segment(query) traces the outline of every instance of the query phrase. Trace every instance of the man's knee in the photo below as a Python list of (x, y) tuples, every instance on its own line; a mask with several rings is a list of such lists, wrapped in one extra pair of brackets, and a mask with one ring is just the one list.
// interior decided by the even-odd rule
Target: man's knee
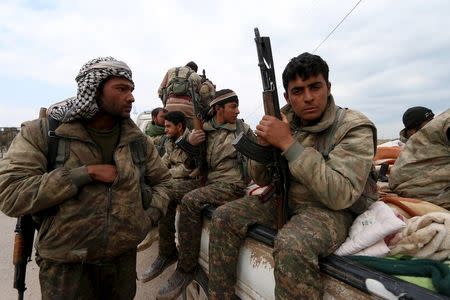
[(307, 237), (300, 234), (295, 234), (281, 230), (276, 237), (274, 243), (274, 247), (273, 254), (275, 260), (284, 261), (286, 260), (291, 261), (316, 261), (318, 254), (314, 252), (311, 244)]
[(189, 193), (184, 195), (180, 202), (181, 206), (188, 207), (192, 207), (196, 205), (198, 201), (197, 197), (194, 197), (196, 196), (192, 194), (194, 193)]
[(234, 219), (233, 216), (232, 210), (229, 209), (225, 206), (221, 206), (217, 208), (216, 208), (212, 216), (211, 223), (212, 228), (222, 230), (230, 230), (233, 226), (233, 221), (235, 221), (235, 217)]

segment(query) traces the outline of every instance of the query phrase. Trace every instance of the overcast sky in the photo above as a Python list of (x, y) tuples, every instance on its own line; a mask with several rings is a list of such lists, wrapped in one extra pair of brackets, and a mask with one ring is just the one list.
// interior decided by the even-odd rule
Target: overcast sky
[[(179, 0), (153, 1), (104, 1), (88, 0), (66, 1), (26, 0), (18, 1), (0, 0), (0, 126), (18, 126), (22, 121), (36, 118), (40, 107), (46, 106), (76, 94), (75, 76), (86, 61), (99, 56), (112, 56), (127, 63), (132, 69), (136, 86), (134, 115), (161, 105), (157, 95), (157, 89), (167, 69), (194, 60), (216, 84), (218, 89), (230, 88), (239, 93), (241, 116), (254, 127), (263, 114), (261, 95), (262, 88), (254, 41), (253, 27), (258, 27), (262, 35), (271, 37), (280, 101), (285, 103), (282, 93), (281, 74), (289, 59), (305, 51), (312, 52), (352, 8), (358, 0), (236, 1), (183, 1)], [(363, 111), (377, 126), (380, 138), (395, 138), (402, 127), (401, 116), (408, 107), (419, 105), (426, 106), (439, 113), (450, 107), (450, 71), (450, 1), (416, 0), (391, 1), (379, 0), (363, 0), (353, 12), (317, 51), (329, 63), (332, 92), (338, 105)]]

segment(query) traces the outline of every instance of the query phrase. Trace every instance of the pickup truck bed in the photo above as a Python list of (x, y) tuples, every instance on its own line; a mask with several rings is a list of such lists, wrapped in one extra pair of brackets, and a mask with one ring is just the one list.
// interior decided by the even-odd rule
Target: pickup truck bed
[[(373, 270), (358, 264), (344, 257), (331, 255), (320, 260), (320, 265), (325, 287), (324, 299), (365, 299), (384, 298), (369, 291), (366, 285), (366, 279), (373, 279), (381, 283), (390, 293), (402, 297), (398, 299), (450, 299), (418, 286), (404, 281), (392, 276)], [(248, 237), (240, 251), (237, 274), (238, 280), (236, 287), (236, 295), (242, 299), (274, 299), (274, 290), (275, 282), (273, 274), (274, 262), (272, 256), (272, 249), (276, 230), (255, 224), (248, 232)], [(199, 263), (202, 268), (197, 272), (195, 280), (184, 290), (184, 299), (206, 299), (207, 291), (209, 228), (209, 220), (214, 212), (214, 207), (207, 207), (204, 211), (204, 222)]]

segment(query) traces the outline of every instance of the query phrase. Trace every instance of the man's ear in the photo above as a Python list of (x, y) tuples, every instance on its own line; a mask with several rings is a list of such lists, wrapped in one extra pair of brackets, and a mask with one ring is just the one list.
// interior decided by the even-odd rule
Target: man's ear
[(287, 92), (283, 92), (285, 93), (283, 94), (286, 101), (289, 105), (291, 104), (289, 99), (288, 94)]
[(216, 105), (218, 104), (214, 105), (214, 109), (216, 113), (220, 111), (223, 107), (220, 105)]
[(327, 85), (328, 92), (327, 95), (330, 96), (331, 92), (331, 82), (328, 82)]

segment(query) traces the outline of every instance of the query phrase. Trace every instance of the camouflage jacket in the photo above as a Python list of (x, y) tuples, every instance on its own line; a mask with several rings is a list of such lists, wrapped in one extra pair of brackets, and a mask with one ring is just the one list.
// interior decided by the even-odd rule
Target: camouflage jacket
[(0, 209), (6, 214), (13, 217), (35, 213), (51, 207), (57, 207), (56, 213), (46, 217), (41, 225), (36, 242), (36, 247), (40, 256), (47, 259), (64, 262), (95, 262), (110, 259), (136, 247), (148, 232), (152, 222), (142, 203), (140, 183), (141, 178), (139, 169), (133, 162), (130, 143), (140, 139), (147, 148), (147, 154), (144, 180), (153, 189), (153, 195), (150, 205), (166, 212), (168, 199), (166, 184), (170, 181), (170, 175), (150, 140), (138, 129), (131, 119), (122, 120), (120, 138), (114, 154), (118, 175), (113, 184), (106, 184), (92, 181), (86, 170), (86, 165), (101, 164), (102, 160), (100, 149), (91, 138), (81, 122), (63, 123), (56, 129), (56, 134), (65, 139), (65, 147), (59, 147), (58, 151), (66, 151), (66, 160), (62, 165), (49, 172), (47, 170), (47, 139), (48, 123), (45, 118), (24, 123), (19, 134), (14, 140), (4, 159), (0, 161)]
[(399, 195), (404, 197), (419, 198), (427, 200), (450, 210), (450, 142), (447, 136), (447, 132), (450, 128), (450, 109), (449, 109), (436, 117), (416, 133), (410, 138), (401, 152), (392, 169), (389, 179), (390, 188)]
[[(227, 123), (219, 126), (214, 126), (214, 119), (203, 124), (203, 130), (205, 131), (207, 138), (207, 158), (208, 172), (206, 184), (213, 182), (219, 182), (232, 183), (244, 188), (246, 187), (241, 165), (238, 160), (238, 154), (232, 143), (236, 137), (236, 124)], [(244, 133), (248, 134), (251, 129), (247, 124), (243, 123)]]
[[(376, 139), (376, 129), (373, 123), (366, 118), (362, 113), (348, 109), (343, 118), (332, 139), (334, 147), (326, 160), (315, 148), (316, 142), (319, 135), (332, 126), (336, 116), (336, 107), (332, 96), (330, 96), (328, 106), (319, 122), (311, 126), (300, 126), (300, 121), (288, 104), (282, 109), (290, 123), (291, 131), (295, 141), (282, 155), (287, 159), (290, 173), (290, 187), (288, 195), (290, 207), (294, 211), (310, 206), (328, 207), (333, 210), (340, 210), (352, 207), (361, 196), (366, 187), (375, 151)], [(263, 185), (270, 183), (271, 175), (264, 165), (249, 160), (249, 171), (256, 184)], [(376, 201), (376, 192), (374, 196)]]
[[(168, 138), (165, 144), (165, 153), (162, 159), (164, 163), (169, 169), (170, 173), (174, 179), (188, 179), (190, 173), (194, 170), (190, 168), (193, 164), (187, 154), (180, 148), (176, 145), (173, 139)], [(189, 129), (186, 129), (182, 136), (184, 139), (189, 133)]]

